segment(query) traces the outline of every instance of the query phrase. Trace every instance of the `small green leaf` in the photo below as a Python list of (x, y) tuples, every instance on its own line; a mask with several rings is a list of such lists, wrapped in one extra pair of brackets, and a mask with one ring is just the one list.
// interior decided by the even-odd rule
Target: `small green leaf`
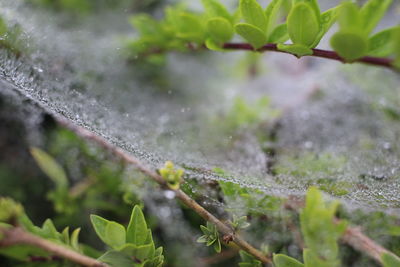
[(386, 57), (392, 54), (393, 43), (395, 31), (397, 28), (393, 27), (395, 28), (392, 28), (386, 29), (372, 36), (368, 41), (368, 55), (372, 56), (381, 57)]
[(181, 12), (177, 17), (176, 21), (177, 37), (187, 41), (202, 43), (205, 41), (205, 28), (203, 24), (203, 22), (201, 18), (192, 14), (185, 12)]
[(361, 9), (361, 17), (363, 21), (363, 27), (364, 31), (368, 34), (374, 29), (384, 15), (387, 10), (391, 4), (393, 0), (369, 0)]
[(320, 42), (323, 37), (326, 33), (332, 26), (336, 20), (337, 20), (339, 7), (335, 7), (326, 11), (321, 14), (321, 29), (314, 43), (313, 43), (312, 47), (316, 47)]
[(278, 44), (278, 49), (292, 54), (298, 57), (306, 56), (308, 55), (312, 55), (313, 53), (312, 49), (311, 49), (308, 47), (301, 44), (286, 45), (284, 44)]
[(123, 245), (125, 242), (126, 237), (125, 228), (121, 225), (115, 222), (111, 221), (109, 221), (99, 216), (95, 215), (91, 215), (90, 217), (93, 227), (94, 227), (97, 234), (102, 241), (106, 244), (113, 248), (117, 248)]
[(140, 260), (141, 261), (143, 261), (154, 256), (154, 251), (151, 244), (142, 245), (138, 246), (133, 244), (125, 244), (116, 250), (124, 253), (125, 254)]
[(283, 254), (274, 254), (273, 257), (273, 261), (276, 267), (304, 267), (304, 264), (291, 257), (287, 256)]
[(33, 157), (41, 169), (48, 177), (52, 179), (55, 184), (60, 187), (67, 187), (68, 185), (68, 181), (65, 173), (62, 167), (48, 154), (42, 150), (38, 148), (32, 147), (30, 151)]
[(250, 24), (255, 27), (260, 29), (263, 33), (265, 33), (268, 25), (267, 18), (262, 8), (259, 3), (255, 0), (240, 0), (240, 2), (239, 7), (243, 17), (248, 24)]
[(394, 255), (387, 253), (383, 253), (383, 255), (381, 257), (383, 265), (383, 267), (396, 267), (400, 266), (400, 259)]
[(344, 1), (338, 8), (338, 23), (340, 27), (341, 31), (352, 32), (359, 32), (360, 34), (365, 33), (363, 27), (362, 21), (362, 17), (360, 11), (358, 7), (355, 3), (348, 1)]
[(280, 24), (282, 25), (278, 25), (271, 33), (269, 37), (269, 43), (282, 43), (286, 42), (289, 38), (289, 37), (286, 24)]
[(231, 15), (227, 10), (224, 5), (222, 5), (219, 1), (215, 0), (202, 0), (203, 5), (207, 13), (210, 17), (222, 17), (226, 19), (231, 23), (233, 23), (233, 19)]
[(146, 244), (146, 242), (148, 231), (146, 222), (142, 211), (138, 205), (136, 205), (133, 209), (131, 215), (130, 221), (127, 230), (127, 235), (126, 242), (129, 243), (137, 245), (142, 245)]
[(235, 25), (235, 31), (245, 39), (252, 45), (254, 49), (258, 49), (260, 48), (267, 43), (267, 38), (265, 33), (258, 28), (250, 24), (244, 23), (240, 23)]
[(314, 12), (317, 17), (318, 22), (320, 19), (320, 9), (317, 0), (293, 0), (293, 6), (294, 6), (299, 3), (304, 3), (310, 6)]
[(214, 242), (214, 250), (218, 253), (222, 252), (221, 251), (221, 244), (219, 238), (218, 239), (217, 237), (216, 242)]
[(78, 228), (76, 229), (72, 232), (70, 241), (71, 247), (78, 251), (79, 251), (80, 247), (79, 246), (79, 235), (81, 228)]
[(294, 6), (288, 16), (287, 22), (288, 32), (290, 37), (294, 44), (300, 44), (311, 48), (319, 34), (320, 30), (320, 25), (317, 17), (315, 13), (310, 5), (303, 2), (300, 2)]
[(354, 61), (366, 55), (368, 51), (368, 40), (362, 35), (355, 33), (339, 32), (332, 36), (331, 41), (331, 45), (334, 50), (344, 59), (348, 62)]
[(207, 29), (210, 36), (215, 42), (220, 43), (224, 43), (228, 41), (233, 37), (234, 31), (232, 25), (229, 21), (222, 17), (216, 17), (218, 18), (209, 19), (207, 22)]
[(277, 21), (280, 9), (282, 5), (283, 0), (272, 0), (267, 7), (265, 11), (265, 12), (267, 19), (267, 25), (268, 27), (267, 32), (267, 36), (268, 36), (270, 40), (272, 38), (270, 36), (272, 33), (276, 28)]
[(130, 267), (134, 266), (134, 261), (127, 255), (121, 252), (115, 251), (108, 251), (99, 258), (97, 259), (100, 261), (106, 263), (111, 266), (114, 267)]
[(208, 49), (214, 51), (222, 52), (226, 51), (221, 47), (221, 44), (217, 43), (212, 39), (210, 38), (208, 38), (205, 43), (205, 44), (207, 48)]
[(45, 238), (57, 240), (61, 240), (62, 236), (57, 230), (54, 225), (54, 224), (51, 219), (46, 219), (42, 226), (41, 232), (40, 236)]
[(207, 243), (207, 239), (208, 240), (206, 235), (202, 235), (204, 236), (200, 236), (197, 240), (198, 243)]

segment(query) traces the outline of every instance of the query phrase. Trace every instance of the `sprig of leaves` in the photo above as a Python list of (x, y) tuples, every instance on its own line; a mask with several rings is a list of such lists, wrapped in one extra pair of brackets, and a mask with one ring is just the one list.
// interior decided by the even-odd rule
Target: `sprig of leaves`
[(388, 29), (376, 34), (370, 38), (369, 37), (371, 33), (381, 19), (392, 2), (392, 0), (369, 0), (362, 8), (353, 2), (347, 1), (343, 2), (339, 7), (339, 16), (338, 21), (340, 29), (331, 39), (331, 46), (339, 55), (347, 61), (351, 62), (367, 55), (389, 56), (392, 52), (391, 42), (394, 36), (394, 28)]
[(104, 243), (110, 247), (110, 249), (98, 259), (101, 261), (116, 267), (140, 266), (157, 267), (162, 265), (164, 258), (162, 254), (163, 249), (162, 247), (156, 248), (152, 236), (151, 229), (148, 228), (143, 213), (139, 207), (140, 206), (135, 206), (132, 211), (132, 212), (129, 224), (127, 228), (116, 222), (107, 220), (97, 215), (91, 215), (91, 222), (98, 236)]
[(183, 169), (175, 169), (174, 165), (171, 161), (167, 161), (164, 166), (164, 167), (158, 170), (160, 174), (166, 182), (169, 188), (173, 190), (175, 190), (179, 189), (182, 179), (184, 173)]
[(307, 192), (305, 208), (301, 211), (300, 220), (301, 228), (305, 243), (307, 248), (303, 252), (304, 264), (296, 260), (285, 255), (280, 254), (274, 255), (274, 262), (277, 267), (296, 266), (301, 267), (299, 266), (311, 267), (318, 266), (335, 267), (340, 266), (339, 255), (339, 248), (337, 242), (347, 228), (347, 224), (345, 221), (335, 222), (334, 217), (339, 203), (336, 201), (330, 203), (326, 203), (323, 199), (322, 194), (316, 187), (311, 187)]
[(215, 225), (209, 222), (208, 221), (206, 226), (201, 225), (200, 228), (204, 235), (200, 236), (197, 240), (198, 243), (206, 243), (206, 246), (210, 246), (212, 245), (214, 249), (217, 253), (221, 253), (221, 244), (219, 234), (217, 229)]

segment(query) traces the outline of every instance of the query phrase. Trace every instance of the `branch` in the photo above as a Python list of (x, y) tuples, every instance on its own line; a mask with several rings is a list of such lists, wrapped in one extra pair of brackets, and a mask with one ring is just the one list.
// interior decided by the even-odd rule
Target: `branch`
[[(396, 67), (393, 64), (393, 60), (389, 58), (383, 58), (367, 56), (354, 61), (356, 62), (385, 67), (397, 71)], [(335, 52), (333, 51), (318, 49), (312, 49), (313, 54), (309, 56), (328, 59), (339, 61), (343, 63), (348, 63)], [(254, 51), (254, 48), (250, 44), (244, 43), (225, 43), (223, 46), (224, 49), (233, 50), (243, 50)], [(256, 50), (260, 52), (271, 51), (294, 55), (289, 52), (283, 51), (278, 49), (277, 44), (267, 44), (262, 47)]]
[[(74, 132), (78, 135), (88, 140), (92, 140), (114, 154), (125, 162), (134, 166), (138, 170), (155, 181), (163, 188), (170, 190), (165, 181), (158, 173), (147, 166), (138, 159), (110, 143), (105, 139), (82, 127), (72, 124), (69, 120), (56, 116), (55, 118), (60, 124)], [(174, 191), (177, 198), (194, 211), (205, 220), (214, 224), (222, 235), (227, 235), (233, 238), (232, 240), (236, 245), (262, 262), (266, 264), (272, 264), (272, 260), (257, 249), (251, 245), (224, 223), (210, 213), (180, 189)]]
[[(125, 162), (133, 165), (141, 172), (154, 180), (164, 188), (168, 188), (164, 179), (156, 172), (144, 164), (138, 159), (110, 143), (105, 139), (86, 129), (72, 123), (68, 120), (55, 115), (55, 118), (60, 124), (74, 132), (78, 135), (88, 140), (92, 140), (114, 154)], [(182, 201), (187, 206), (193, 210), (205, 220), (215, 224), (220, 233), (224, 235), (228, 235), (232, 237), (234, 243), (238, 245), (243, 250), (252, 255), (264, 263), (268, 264), (272, 264), (272, 260), (268, 257), (245, 241), (229, 227), (198, 204), (198, 203), (181, 190), (175, 190), (176, 197)], [(348, 227), (342, 239), (343, 242), (354, 248), (354, 249), (366, 254), (377, 261), (381, 263), (381, 257), (383, 253), (388, 253), (398, 258), (398, 257), (375, 242), (363, 234), (358, 228), (352, 227)], [(304, 200), (300, 198), (289, 198), (285, 206), (287, 209), (300, 210), (304, 205)]]
[(4, 236), (0, 242), (0, 247), (7, 247), (17, 245), (29, 245), (40, 248), (55, 255), (79, 264), (83, 266), (94, 267), (108, 267), (108, 265), (97, 260), (86, 256), (79, 253), (68, 248), (49, 241), (32, 234), (25, 231), (20, 227), (13, 227), (8, 229), (4, 229), (0, 228), (0, 233)]

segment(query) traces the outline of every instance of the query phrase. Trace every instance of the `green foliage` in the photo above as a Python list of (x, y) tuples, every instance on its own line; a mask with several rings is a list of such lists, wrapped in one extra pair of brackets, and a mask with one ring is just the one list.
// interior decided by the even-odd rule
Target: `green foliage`
[(369, 0), (364, 6), (360, 8), (355, 3), (348, 1), (343, 2), (340, 6), (338, 20), (340, 28), (339, 32), (332, 36), (331, 45), (338, 54), (347, 61), (351, 62), (369, 54), (374, 55), (383, 53), (386, 56), (392, 52), (388, 51), (387, 45), (391, 43), (391, 33), (386, 30), (369, 38), (369, 36), (385, 13), (392, 1), (390, 0)]
[[(336, 211), (339, 204), (339, 202), (325, 203), (322, 197), (322, 193), (315, 187), (311, 187), (307, 192), (305, 208), (301, 211), (300, 220), (301, 228), (306, 247), (308, 248), (303, 251), (304, 265), (307, 267), (321, 266), (330, 267), (340, 266), (339, 253), (339, 248), (337, 242), (346, 229), (347, 223), (343, 221), (337, 222), (334, 221)], [(292, 266), (303, 266), (301, 263), (294, 259), (284, 255), (279, 254), (274, 256), (274, 262), (277, 267)]]
[(343, 173), (343, 169), (347, 161), (346, 157), (338, 156), (328, 153), (317, 154), (311, 153), (307, 153), (293, 157), (282, 157), (278, 163), (274, 168), (274, 170), (277, 174), (288, 175), (301, 179), (305, 183), (309, 185), (317, 185), (322, 190), (336, 196), (340, 196), (348, 194), (352, 186), (351, 184), (345, 181), (338, 181), (337, 177)]
[(4, 48), (19, 56), (20, 55), (24, 52), (28, 52), (27, 45), (25, 44), (26, 40), (23, 40), (21, 36), (22, 36), (22, 29), (18, 24), (12, 25), (14, 26), (7, 25), (6, 21), (0, 16), (0, 48)]
[(173, 163), (171, 161), (167, 161), (165, 164), (164, 168), (159, 169), (159, 173), (164, 179), (167, 183), (168, 186), (173, 190), (178, 190), (182, 181), (182, 176), (183, 178), (184, 171), (181, 169), (176, 170)]
[(334, 220), (335, 213), (339, 204), (338, 202), (333, 202), (328, 204), (323, 201), (321, 192), (318, 191), (315, 187), (311, 187), (308, 191), (306, 199), (306, 204), (300, 215), (301, 228), (306, 246), (309, 249), (305, 258), (305, 263), (307, 267), (307, 259), (325, 264), (325, 266), (339, 266), (338, 254), (339, 250), (337, 241), (344, 232), (347, 226), (345, 222), (342, 221), (337, 223)]
[(240, 251), (239, 254), (240, 254), (241, 262), (239, 263), (239, 267), (261, 267), (262, 265), (262, 263), (258, 260), (257, 260), (251, 255), (244, 251)]
[(72, 211), (69, 207), (69, 205), (72, 201), (68, 191), (69, 191), (69, 183), (67, 177), (63, 168), (58, 164), (54, 158), (53, 158), (47, 153), (41, 149), (32, 147), (30, 151), (33, 157), (42, 171), (53, 181), (55, 186), (55, 190), (48, 193), (48, 198), (54, 202), (55, 210), (58, 212), (64, 212), (69, 213)]
[[(0, 211), (5, 212), (10, 212), (11, 207), (14, 218), (14, 222), (23, 229), (28, 232), (37, 236), (55, 243), (63, 245), (70, 249), (74, 250), (80, 253), (83, 253), (83, 248), (79, 242), (79, 238), (80, 228), (75, 229), (70, 235), (69, 227), (64, 228), (63, 232), (58, 232), (52, 220), (48, 219), (43, 223), (42, 227), (36, 227), (24, 212), (22, 206), (9, 199), (0, 199)], [(33, 245), (21, 244), (17, 244), (13, 246), (5, 247), (0, 248), (0, 254), (22, 261), (28, 261), (32, 256), (48, 258), (51, 256), (49, 252), (43, 250)], [(5, 227), (4, 225), (0, 224), (0, 230)], [(3, 223), (3, 216), (1, 220)]]
[(209, 222), (208, 221), (206, 226), (201, 225), (200, 228), (204, 235), (200, 236), (197, 240), (198, 243), (206, 243), (207, 247), (213, 245), (214, 250), (218, 253), (222, 252), (221, 251), (221, 244), (218, 231), (215, 225)]
[(400, 262), (399, 258), (394, 256), (394, 255), (388, 253), (384, 253), (381, 257), (383, 263), (383, 267), (395, 267), (400, 266)]
[(157, 267), (162, 265), (164, 257), (162, 255), (162, 247), (155, 249), (155, 245), (152, 236), (151, 230), (147, 226), (144, 216), (141, 210), (138, 206), (135, 206), (132, 211), (131, 218), (127, 229), (117, 222), (110, 221), (95, 215), (91, 215), (92, 224), (97, 234), (101, 240), (111, 248), (111, 249), (101, 256), (99, 260), (111, 265), (120, 267), (129, 266), (140, 266)]
[[(145, 15), (137, 15), (132, 19), (134, 27), (139, 31), (140, 37), (128, 45), (135, 55), (161, 53), (171, 50), (187, 51), (200, 48), (205, 45), (209, 50), (224, 51), (223, 44), (228, 42), (233, 38), (235, 33), (245, 39), (256, 50), (268, 43), (276, 43), (279, 50), (293, 54), (299, 57), (313, 54), (312, 49), (316, 47), (329, 29), (338, 20), (340, 30), (331, 38), (331, 46), (346, 62), (352, 62), (366, 55), (385, 57), (391, 55), (399, 59), (396, 42), (396, 27), (388, 29), (369, 37), (372, 31), (379, 22), (392, 2), (391, 0), (370, 0), (361, 8), (356, 4), (350, 1), (345, 1), (337, 6), (321, 13), (317, 0), (293, 0), (285, 23), (281, 23), (281, 18), (285, 15), (288, 2), (284, 0), (272, 0), (264, 10), (257, 0), (243, 0), (239, 1), (238, 13), (231, 13), (217, 0), (202, 0), (206, 12), (198, 13), (188, 11), (181, 6), (166, 8), (166, 16), (163, 20), (157, 21)], [(291, 44), (284, 43), (290, 38), (292, 42)], [(400, 60), (396, 59), (395, 64)]]
[(287, 19), (287, 25), (289, 36), (293, 43), (292, 45), (287, 45), (279, 44), (277, 48), (294, 54), (297, 56), (311, 55), (313, 53), (311, 49), (316, 47), (326, 32), (328, 31), (335, 21), (337, 16), (337, 12), (336, 8), (328, 10), (321, 14), (317, 0), (309, 0), (305, 1), (293, 0), (292, 8)]
[(273, 259), (273, 261), (276, 267), (302, 267), (305, 265), (295, 259), (285, 255), (281, 254), (274, 254)]
[(226, 124), (230, 130), (235, 130), (243, 128), (248, 129), (257, 125), (264, 121), (271, 120), (279, 116), (279, 111), (271, 107), (271, 100), (267, 97), (262, 97), (253, 103), (246, 102), (243, 98), (237, 97), (235, 99), (232, 107), (225, 117)]
[(0, 200), (0, 223), (8, 223), (11, 221), (10, 220), (18, 218), (24, 211), (23, 207), (20, 204), (9, 198), (5, 198), (1, 197)]
[(242, 0), (239, 5), (239, 9), (245, 22), (246, 23), (239, 23), (235, 25), (235, 31), (251, 44), (256, 50), (269, 42), (285, 42), (288, 38), (286, 24), (277, 25), (278, 17), (279, 14), (282, 9), (283, 0), (272, 0), (265, 10), (262, 8), (256, 0)]

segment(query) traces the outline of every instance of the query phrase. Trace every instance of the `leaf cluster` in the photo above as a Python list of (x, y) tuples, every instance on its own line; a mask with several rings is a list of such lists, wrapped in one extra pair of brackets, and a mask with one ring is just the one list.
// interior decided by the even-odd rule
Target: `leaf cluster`
[[(336, 21), (339, 25), (339, 30), (331, 39), (331, 46), (345, 62), (352, 62), (365, 56), (386, 57), (393, 57), (395, 66), (400, 65), (399, 37), (400, 25), (389, 28), (370, 36), (372, 32), (384, 15), (392, 2), (392, 0), (369, 0), (361, 7), (350, 1), (346, 1), (335, 7), (325, 11), (321, 11), (317, 0), (291, 0), (291, 8), (286, 12), (286, 0), (272, 0), (265, 9), (255, 0), (240, 0), (238, 8), (234, 12), (230, 12), (217, 0), (203, 0), (204, 12), (191, 12), (181, 5), (174, 7), (170, 6), (165, 9), (165, 18), (159, 21), (145, 14), (134, 16), (131, 20), (133, 26), (137, 29), (139, 36), (136, 40), (130, 42), (128, 46), (135, 55), (146, 55), (165, 52), (170, 50), (181, 51), (196, 50), (205, 46), (210, 50), (224, 51), (224, 45), (232, 40), (236, 34), (243, 37), (256, 51), (268, 43), (277, 45), (278, 50), (290, 53), (299, 57), (314, 54), (313, 48), (317, 47), (321, 40)], [(290, 39), (290, 43), (286, 42)]]
[(162, 254), (162, 247), (156, 248), (153, 240), (151, 231), (148, 227), (142, 211), (139, 206), (135, 206), (132, 211), (132, 212), (129, 224), (127, 228), (116, 222), (107, 220), (97, 215), (91, 215), (91, 222), (99, 238), (107, 245), (112, 248), (98, 259), (113, 266), (123, 267), (126, 266), (136, 266), (157, 267), (162, 265), (164, 258)]
[(209, 222), (208, 221), (206, 226), (201, 225), (200, 228), (203, 233), (203, 235), (198, 238), (197, 241), (199, 243), (205, 243), (207, 247), (208, 246), (213, 246), (214, 250), (218, 253), (222, 252), (221, 251), (221, 244), (220, 240), (219, 233), (215, 225)]
[(301, 228), (306, 248), (303, 252), (304, 265), (296, 260), (285, 255), (280, 254), (274, 255), (274, 262), (277, 267), (294, 266), (302, 266), (311, 267), (318, 266), (335, 267), (340, 266), (338, 240), (347, 228), (347, 224), (345, 221), (335, 222), (334, 220), (336, 211), (339, 204), (338, 202), (325, 203), (321, 192), (315, 187), (311, 187), (307, 192), (305, 208), (301, 212), (300, 219)]

